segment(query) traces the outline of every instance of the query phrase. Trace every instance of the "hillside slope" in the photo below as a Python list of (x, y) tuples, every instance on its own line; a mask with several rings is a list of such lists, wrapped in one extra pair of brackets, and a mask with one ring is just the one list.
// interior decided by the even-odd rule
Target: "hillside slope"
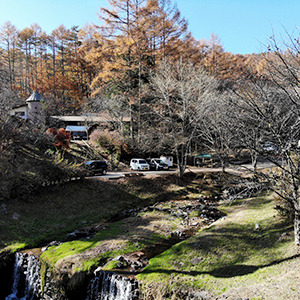
[[(222, 207), (227, 213), (226, 217), (218, 221), (209, 228), (202, 230), (195, 236), (173, 247), (150, 261), (150, 263), (138, 277), (144, 284), (146, 299), (190, 299), (187, 295), (197, 295), (205, 299), (300, 299), (299, 283), (300, 257), (293, 243), (293, 231), (291, 227), (283, 223), (278, 217), (274, 209), (274, 204), (271, 198), (263, 198), (242, 200), (227, 206), (225, 202)], [(255, 230), (256, 223), (260, 224), (260, 230)]]

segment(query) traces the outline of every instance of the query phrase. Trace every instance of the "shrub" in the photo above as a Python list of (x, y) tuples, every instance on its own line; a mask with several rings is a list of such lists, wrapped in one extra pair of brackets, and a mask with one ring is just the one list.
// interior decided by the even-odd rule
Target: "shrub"
[(49, 128), (46, 132), (49, 136), (54, 138), (55, 141), (54, 144), (56, 146), (63, 149), (67, 149), (69, 148), (70, 140), (70, 133), (65, 131), (65, 129), (63, 128), (61, 128), (56, 131), (55, 129), (51, 128)]
[(91, 143), (95, 146), (100, 148), (102, 153), (106, 153), (111, 157), (115, 164), (119, 161), (121, 155), (123, 142), (122, 138), (117, 132), (105, 131), (96, 130), (91, 133), (90, 138)]

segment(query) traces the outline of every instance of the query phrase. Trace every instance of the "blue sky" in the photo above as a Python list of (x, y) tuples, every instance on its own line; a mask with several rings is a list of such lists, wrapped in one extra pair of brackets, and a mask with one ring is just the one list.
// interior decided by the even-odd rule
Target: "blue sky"
[[(189, 28), (196, 39), (209, 39), (212, 32), (218, 36), (225, 50), (235, 54), (258, 53), (265, 49), (263, 45), (266, 44), (273, 31), (278, 37), (284, 32), (284, 28), (291, 33), (295, 28), (300, 27), (300, 0), (174, 0), (182, 14), (189, 21)], [(99, 7), (107, 6), (107, 0), (0, 0), (0, 25), (3, 26), (4, 22), (9, 21), (19, 29), (27, 27), (34, 23), (38, 23), (45, 32), (49, 33), (63, 23), (68, 29), (75, 25), (81, 27), (90, 22), (100, 24), (97, 15)]]

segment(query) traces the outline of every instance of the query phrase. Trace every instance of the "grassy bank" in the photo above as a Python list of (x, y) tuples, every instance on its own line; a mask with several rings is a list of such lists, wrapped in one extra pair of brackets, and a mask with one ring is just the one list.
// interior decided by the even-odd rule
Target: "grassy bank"
[[(298, 276), (294, 278), (291, 272), (299, 272), (299, 258), (293, 242), (293, 233), (291, 227), (283, 224), (276, 214), (273, 203), (270, 198), (262, 198), (236, 202), (229, 207), (225, 205), (221, 208), (226, 211), (229, 216), (219, 221), (209, 228), (201, 231), (194, 237), (174, 246), (162, 254), (150, 260), (150, 263), (138, 277), (144, 284), (144, 292), (148, 297), (152, 296), (156, 299), (160, 299), (164, 296), (168, 299), (180, 299), (180, 292), (184, 286), (186, 290), (190, 288), (199, 291), (204, 290), (214, 297), (222, 294), (226, 295), (231, 299), (237, 298), (246, 299), (299, 299), (299, 294), (296, 287), (299, 283)], [(290, 285), (286, 285), (286, 279), (290, 277), (294, 279), (294, 283)], [(255, 229), (256, 222), (260, 225), (260, 230)], [(279, 292), (285, 284), (287, 288)], [(281, 276), (286, 273), (286, 277)]]
[(187, 187), (192, 178), (187, 178), (178, 183), (176, 176), (162, 177), (158, 178), (127, 178), (116, 181), (86, 180), (72, 182), (42, 189), (39, 194), (29, 197), (24, 200), (10, 200), (5, 202), (6, 212), (0, 211), (0, 251), (8, 247), (15, 249), (43, 246), (54, 240), (60, 241), (66, 238), (67, 234), (75, 230), (83, 227), (87, 227), (95, 223), (99, 223), (104, 222), (125, 210), (134, 208), (143, 207), (155, 202), (168, 199), (187, 194)]

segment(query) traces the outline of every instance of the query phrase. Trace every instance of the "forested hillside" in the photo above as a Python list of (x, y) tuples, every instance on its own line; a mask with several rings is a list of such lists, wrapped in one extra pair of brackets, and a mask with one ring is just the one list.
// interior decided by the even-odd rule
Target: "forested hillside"
[(188, 23), (176, 8), (170, 1), (120, 1), (110, 1), (111, 9), (100, 8), (99, 25), (90, 25), (83, 28), (74, 27), (68, 28), (62, 25), (47, 34), (38, 24), (33, 24), (27, 28), (17, 28), (9, 22), (2, 24), (0, 33), (1, 41), (1, 71), (7, 73), (9, 84), (12, 89), (18, 91), (25, 99), (36, 89), (47, 98), (47, 107), (53, 114), (74, 112), (81, 109), (85, 101), (93, 95), (103, 94), (103, 89), (108, 93), (123, 94), (131, 105), (138, 102), (137, 98), (143, 96), (141, 89), (143, 85), (148, 83), (151, 72), (155, 71), (159, 62), (164, 58), (169, 58), (175, 61), (179, 59), (190, 62), (197, 66), (202, 66), (211, 74), (222, 80), (234, 80), (242, 78), (253, 78), (261, 75), (259, 55), (235, 55), (224, 51), (219, 38), (212, 33), (210, 40), (195, 40), (188, 29)]

